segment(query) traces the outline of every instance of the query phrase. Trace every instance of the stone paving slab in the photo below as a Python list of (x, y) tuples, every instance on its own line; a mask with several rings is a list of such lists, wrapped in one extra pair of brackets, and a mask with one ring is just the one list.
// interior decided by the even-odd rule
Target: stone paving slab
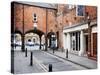
[(78, 70), (85, 70), (86, 68), (79, 66), (75, 64), (71, 64), (73, 63), (68, 61), (63, 60), (65, 61), (61, 61), (64, 59), (60, 60), (62, 59), (54, 56), (53, 56), (50, 54), (46, 52), (42, 51), (33, 51), (34, 57), (38, 58), (36, 59), (38, 60), (42, 63), (40, 64), (44, 64), (47, 68), (49, 64), (52, 64), (54, 73), (56, 71), (65, 71)]
[[(76, 54), (69, 53), (68, 56), (68, 60), (69, 60), (76, 63), (84, 66), (90, 69), (96, 69), (97, 67), (97, 61), (92, 60), (85, 57), (74, 55)], [(56, 55), (63, 58), (66, 58), (66, 53), (65, 52), (55, 51), (54, 55)], [(53, 51), (51, 50), (46, 51), (53, 54)]]
[[(65, 56), (66, 58), (65, 52), (61, 52), (57, 51), (53, 54), (51, 50), (50, 50), (46, 52), (38, 50), (34, 51), (33, 49), (33, 54), (37, 60), (39, 60), (40, 65), (41, 63), (44, 64), (48, 69), (48, 64), (50, 64), (50, 62), (53, 66), (53, 71), (65, 71), (78, 70), (82, 70), (87, 68), (83, 68), (80, 66), (79, 68), (78, 64), (84, 65), (85, 66), (90, 68), (88, 69), (96, 69), (97, 67), (97, 62), (93, 60), (88, 59), (88, 58), (75, 55), (74, 55), (70, 53), (69, 52), (69, 56), (68, 60), (70, 60), (76, 63), (79, 63), (77, 64), (72, 64), (68, 61), (66, 61), (66, 63), (62, 61), (55, 57), (53, 57), (50, 55), (49, 54), (50, 52), (53, 56), (55, 55), (60, 57), (66, 59)], [(28, 65), (30, 64), (30, 51), (28, 51), (28, 55), (27, 56), (29, 57), (25, 57), (25, 52), (17, 51), (15, 51), (14, 54), (14, 66), (15, 74), (32, 73), (40, 73), (45, 72), (42, 67), (41, 67), (37, 64), (33, 62), (35, 64), (32, 66)]]
[(25, 53), (20, 51), (15, 51), (14, 54), (14, 72), (15, 74), (19, 74), (32, 73), (40, 73), (45, 71), (39, 66), (38, 67), (38, 63), (37, 65), (33, 60), (33, 66), (30, 66), (30, 53), (29, 51), (27, 56), (29, 57), (25, 57)]

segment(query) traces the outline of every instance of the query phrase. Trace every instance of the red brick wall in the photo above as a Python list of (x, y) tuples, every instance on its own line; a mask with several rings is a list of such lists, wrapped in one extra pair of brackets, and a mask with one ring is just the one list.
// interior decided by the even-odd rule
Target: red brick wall
[(27, 31), (31, 29), (33, 29), (33, 21), (32, 23), (33, 17), (33, 13), (36, 13), (38, 22), (37, 23), (37, 28), (42, 31), (45, 32), (47, 30), (45, 29), (46, 23), (46, 10), (42, 8), (35, 7), (29, 6), (25, 6), (25, 12), (24, 10), (25, 16), (24, 15), (25, 23), (25, 31)]
[[(74, 25), (81, 22), (84, 20), (85, 16), (83, 17), (76, 16), (76, 6), (73, 9), (67, 9), (68, 6), (62, 4), (61, 5), (58, 5), (58, 14), (60, 14), (61, 12), (64, 12), (62, 13), (63, 15), (62, 17), (61, 16), (60, 17), (58, 16), (59, 19), (58, 23), (62, 21), (63, 24), (63, 26), (69, 26), (69, 22), (71, 22), (72, 23), (72, 25)], [(96, 19), (97, 18), (97, 7), (96, 6), (85, 6), (85, 12), (87, 13), (88, 12), (91, 19)], [(61, 19), (63, 19), (61, 20)], [(91, 13), (92, 12), (92, 13)], [(63, 20), (63, 21), (62, 20)]]
[[(47, 12), (48, 16), (46, 20), (46, 9), (46, 8), (35, 7), (33, 6), (24, 5), (24, 22), (25, 32), (31, 29), (33, 29), (33, 20), (32, 22), (33, 18), (33, 13), (36, 13), (38, 22), (37, 25), (38, 27), (37, 28), (43, 32), (46, 32), (46, 21), (49, 23), (47, 23), (48, 29), (47, 27), (49, 33), (52, 28), (54, 32), (56, 30), (54, 29), (56, 24), (56, 20), (55, 13), (56, 11), (52, 9), (47, 9)], [(15, 21), (15, 27), (22, 32), (23, 20), (23, 5), (21, 4), (15, 4), (14, 15), (15, 13), (14, 17)]]
[(92, 56), (98, 55), (97, 54), (97, 33), (92, 33), (91, 36), (92, 36), (91, 39), (91, 50), (92, 54), (91, 52)]
[[(56, 10), (51, 9), (47, 9), (47, 20), (46, 17), (46, 8), (35, 7), (33, 6), (24, 5), (24, 22), (25, 32), (31, 29), (33, 29), (33, 21), (32, 23), (33, 17), (32, 18), (33, 13), (36, 13), (38, 22), (37, 25), (38, 25), (38, 29), (42, 31), (42, 32), (46, 32), (46, 20), (47, 22), (47, 30), (48, 34), (52, 29), (54, 32), (57, 32), (58, 30), (59, 34), (59, 47), (62, 48), (63, 46), (63, 38), (62, 40), (63, 36), (62, 38), (63, 34), (63, 27), (68, 26), (69, 26), (69, 22), (73, 23), (71, 24), (74, 25), (82, 21), (83, 19), (84, 21), (84, 17), (80, 17), (76, 16), (76, 11), (75, 9), (77, 8), (74, 8), (70, 10), (65, 9), (65, 6), (67, 5), (61, 4), (59, 5), (58, 6), (58, 12), (56, 12)], [(23, 5), (21, 4), (15, 4), (14, 9), (15, 7), (14, 12), (14, 20), (15, 28), (16, 28), (22, 32), (23, 20)], [(97, 8), (95, 7), (86, 6), (86, 12), (89, 12), (89, 14), (92, 18), (92, 19), (97, 17)], [(65, 10), (67, 11), (68, 12), (65, 12)], [(56, 16), (57, 13), (57, 18)]]
[(97, 7), (95, 6), (86, 6), (85, 11), (88, 12), (91, 19), (96, 19), (97, 17)]
[(23, 13), (22, 15), (23, 11), (22, 8), (24, 7), (20, 4), (14, 4), (14, 27), (21, 31), (22, 33), (22, 28), (23, 22), (22, 24), (23, 20)]
[(56, 31), (55, 27), (56, 29), (55, 25), (57, 24), (56, 19), (56, 11), (51, 9), (47, 9), (48, 13), (47, 24), (47, 30), (48, 34), (52, 29), (54, 33)]

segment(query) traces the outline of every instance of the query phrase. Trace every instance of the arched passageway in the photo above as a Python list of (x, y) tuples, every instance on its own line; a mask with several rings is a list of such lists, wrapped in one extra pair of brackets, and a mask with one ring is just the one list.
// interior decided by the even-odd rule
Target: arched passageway
[(19, 30), (15, 30), (15, 32), (13, 33), (11, 33), (11, 48), (14, 50), (21, 50), (22, 42), (22, 34)]
[(55, 33), (51, 31), (51, 33), (50, 31), (47, 35), (48, 41), (48, 47), (51, 48), (57, 48), (57, 43), (56, 34)]
[[(11, 45), (14, 50), (22, 50), (22, 52), (24, 48), (24, 51), (26, 47), (27, 49), (27, 46), (32, 46), (30, 47), (34, 46), (38, 46), (38, 48), (33, 48), (35, 49), (39, 49), (37, 50), (41, 49), (44, 49), (45, 39), (45, 34), (41, 31), (37, 29), (36, 30), (32, 29), (34, 30), (30, 30), (26, 32), (24, 33), (26, 34), (22, 34), (19, 30), (14, 30), (16, 31), (12, 33), (11, 36)], [(24, 38), (24, 43), (23, 41)], [(16, 47), (16, 48), (15, 49), (15, 47)], [(32, 48), (31, 49), (32, 51)]]
[[(32, 46), (34, 46), (34, 49), (39, 49), (37, 50), (42, 49), (44, 48), (43, 45), (44, 47), (44, 42), (42, 41), (46, 38), (44, 36), (43, 38), (44, 32), (41, 31), (37, 29), (32, 29), (34, 30), (30, 30), (25, 33), (25, 42), (28, 46), (27, 42), (29, 42), (33, 44)], [(36, 47), (38, 48), (35, 48)], [(33, 48), (32, 47), (32, 49), (33, 49)]]

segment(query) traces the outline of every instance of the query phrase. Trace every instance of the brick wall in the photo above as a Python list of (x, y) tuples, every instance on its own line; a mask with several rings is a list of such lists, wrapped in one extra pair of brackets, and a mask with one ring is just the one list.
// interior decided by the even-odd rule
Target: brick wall
[[(33, 18), (33, 13), (36, 13), (38, 22), (37, 25), (38, 27), (37, 28), (43, 32), (46, 32), (46, 22), (47, 20), (47, 22), (48, 26), (47, 24), (48, 28), (48, 31), (49, 33), (52, 28), (55, 32), (55, 28), (54, 30), (56, 24), (56, 20), (55, 13), (56, 11), (52, 9), (47, 9), (47, 12), (48, 16), (46, 20), (46, 9), (46, 8), (35, 7), (33, 6), (24, 5), (24, 25), (25, 29), (24, 27), (25, 31), (25, 32), (31, 29), (33, 29), (33, 20), (32, 22)], [(15, 22), (14, 20), (15, 26), (15, 28), (21, 31), (22, 33), (23, 19), (23, 5), (21, 4), (16, 4), (15, 2), (14, 11), (14, 16)]]
[[(33, 6), (24, 5), (24, 22), (25, 32), (31, 29), (33, 29), (33, 21), (32, 23), (33, 17), (32, 18), (33, 13), (36, 13), (38, 22), (37, 24), (38, 26), (37, 28), (43, 32), (46, 32), (46, 21), (47, 23), (47, 30), (48, 34), (52, 29), (54, 33), (59, 32), (59, 37), (58, 37), (59, 39), (58, 44), (59, 42), (59, 47), (62, 48), (63, 46), (63, 27), (71, 25), (75, 25), (75, 24), (79, 23), (84, 20), (84, 17), (82, 17), (76, 16), (76, 7), (73, 7), (75, 8), (69, 10), (67, 7), (68, 5), (61, 4), (59, 5), (58, 6), (57, 11), (52, 9), (47, 9), (47, 20), (46, 17), (46, 8), (35, 7)], [(13, 4), (15, 5), (14, 8), (14, 22), (15, 28), (21, 31), (22, 33), (23, 19), (23, 5), (21, 4)], [(91, 6), (86, 6), (85, 11), (88, 12), (92, 19), (96, 18), (97, 16), (97, 7)]]
[(54, 32), (56, 32), (56, 27), (57, 23), (56, 18), (56, 11), (51, 9), (47, 9), (48, 14), (47, 23), (47, 30), (48, 34), (51, 30)]
[(97, 7), (95, 6), (86, 6), (85, 11), (88, 12), (91, 19), (96, 19), (97, 17)]
[[(75, 25), (78, 23), (82, 23), (80, 22), (85, 21), (85, 16), (79, 17), (81, 16), (76, 16), (76, 6), (73, 7), (75, 8), (69, 9), (68, 10), (68, 5), (60, 4), (58, 6), (58, 10), (57, 15), (58, 13), (57, 20), (59, 29), (63, 28), (64, 27)], [(85, 13), (87, 13), (87, 11), (91, 19), (96, 19), (97, 17), (97, 7), (93, 6), (85, 6)], [(61, 42), (60, 42), (63, 48), (63, 44), (62, 41), (63, 41), (62, 38), (63, 38), (62, 35), (63, 37), (62, 33), (63, 35), (62, 31), (60, 31), (60, 35), (59, 38)], [(91, 14), (91, 12), (92, 12), (92, 13)], [(85, 14), (85, 15), (86, 15), (87, 14)]]
[(97, 54), (97, 33), (92, 33), (91, 36), (92, 36), (91, 39), (91, 52), (92, 56), (98, 55)]

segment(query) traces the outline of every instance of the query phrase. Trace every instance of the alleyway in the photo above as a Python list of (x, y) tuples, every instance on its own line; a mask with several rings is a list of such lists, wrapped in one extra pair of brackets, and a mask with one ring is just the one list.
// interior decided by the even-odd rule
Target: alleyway
[(88, 69), (96, 69), (97, 67), (97, 62), (94, 60), (87, 58), (89, 57), (83, 56), (79, 56), (73, 53), (69, 52), (68, 53), (68, 58), (66, 58), (66, 52), (59, 51), (55, 50), (54, 54), (52, 50), (48, 50), (47, 52), (53, 55), (68, 61), (72, 62), (76, 64), (84, 67)]
[(53, 72), (58, 71), (62, 71), (77, 70), (84, 70), (88, 68), (86, 68), (81, 66), (65, 60), (50, 54), (44, 51), (36, 50), (34, 50), (33, 53), (33, 66), (30, 66), (30, 51), (28, 51), (28, 55), (29, 56), (25, 57), (25, 53), (20, 51), (15, 51), (14, 56), (14, 70), (15, 74), (31, 73), (35, 73), (48, 72), (48, 68), (49, 64), (52, 64), (53, 69), (52, 67)]

